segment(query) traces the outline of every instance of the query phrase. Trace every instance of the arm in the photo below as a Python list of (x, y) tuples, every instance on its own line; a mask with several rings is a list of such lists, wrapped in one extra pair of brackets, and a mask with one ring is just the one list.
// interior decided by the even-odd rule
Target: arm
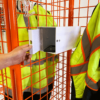
[(10, 54), (0, 54), (0, 70), (8, 66), (11, 66), (12, 64), (11, 58), (12, 58)]
[(27, 45), (22, 45), (24, 46), (20, 46), (14, 49), (14, 50), (7, 54), (0, 54), (0, 70), (9, 66), (15, 65), (18, 64), (20, 64), (22, 61), (27, 60), (25, 61), (29, 62), (31, 57), (33, 56), (29, 54), (26, 54), (26, 52), (32, 48), (31, 46)]

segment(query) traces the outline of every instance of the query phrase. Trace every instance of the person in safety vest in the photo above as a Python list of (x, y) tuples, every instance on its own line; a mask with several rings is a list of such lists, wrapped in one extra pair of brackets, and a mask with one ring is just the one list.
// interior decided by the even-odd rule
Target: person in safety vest
[(100, 2), (95, 8), (93, 11), (93, 13), (89, 22), (87, 26), (84, 31), (83, 35), (76, 49), (71, 56), (70, 62), (71, 68), (71, 74), (73, 83), (72, 86), (72, 96), (71, 100), (100, 100)]
[[(22, 82), (22, 90), (24, 90), (23, 93), (23, 99), (32, 100), (32, 92), (36, 94), (34, 95), (33, 96), (33, 100), (39, 100), (41, 95), (41, 100), (49, 100), (51, 95), (51, 92), (53, 88), (55, 73), (55, 68), (57, 64), (58, 60), (58, 56), (57, 55), (49, 54), (48, 52), (46, 56), (46, 52), (40, 51), (33, 55), (32, 54), (31, 62), (37, 62), (33, 64), (32, 65), (32, 82), (31, 79), (30, 73), (31, 74), (30, 70), (30, 66), (26, 66), (22, 68), (21, 69), (21, 78), (25, 78), (23, 79)], [(32, 30), (38, 28), (36, 27), (45, 27), (47, 25), (49, 27), (55, 27), (57, 26), (56, 22), (53, 23), (54, 20), (50, 12), (48, 10), (47, 15), (50, 15), (47, 18), (47, 24), (46, 21), (46, 16), (39, 16), (39, 21), (38, 20), (38, 16), (36, 14), (39, 12), (40, 15), (46, 15), (46, 10), (40, 5), (38, 5), (38, 10), (37, 9), (37, 5), (36, 3), (32, 9), (27, 12), (32, 15), (28, 17), (24, 16), (24, 14), (19, 14), (17, 17), (18, 31), (19, 41), (25, 41), (23, 42), (19, 42), (20, 47), (21, 46), (27, 44), (29, 44), (28, 31), (27, 27), (30, 26)], [(7, 83), (9, 88), (8, 90), (10, 98), (11, 96), (12, 98), (11, 81), (10, 79), (7, 79)], [(7, 69), (7, 74), (9, 78), (10, 76), (10, 71), (8, 67)], [(7, 96), (7, 88), (5, 88), (5, 92)], [(40, 66), (39, 65), (39, 57), (42, 61), (40, 62)], [(46, 57), (51, 57), (47, 60), (46, 61)], [(40, 71), (41, 69), (40, 76), (39, 73), (39, 69), (40, 67)], [(32, 88), (30, 87), (32, 83), (33, 84), (35, 85), (32, 85)], [(21, 11), (21, 10), (18, 6), (17, 8)], [(27, 64), (25, 61), (24, 64)], [(35, 15), (33, 14), (34, 12), (35, 14)], [(38, 26), (38, 22), (39, 24), (39, 26)], [(23, 11), (24, 13), (24, 8)], [(43, 60), (41, 59), (45, 59)], [(28, 77), (26, 76), (30, 76)], [(19, 5), (19, 2), (18, 3)], [(28, 98), (29, 97), (31, 98)], [(47, 98), (48, 96), (48, 99)]]

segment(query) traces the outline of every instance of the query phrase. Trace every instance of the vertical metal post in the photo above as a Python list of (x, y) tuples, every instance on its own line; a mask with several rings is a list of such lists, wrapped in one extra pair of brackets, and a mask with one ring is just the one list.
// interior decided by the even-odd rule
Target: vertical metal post
[[(18, 36), (17, 23), (16, 8), (16, 0), (9, 0), (5, 0), (7, 4), (7, 1), (8, 1), (8, 5), (9, 15), (8, 14), (9, 18), (10, 25), (9, 23), (10, 28), (11, 40), (11, 44), (10, 45), (12, 46), (12, 50), (18, 46), (19, 46)], [(22, 93), (22, 89), (21, 74), (21, 70), (20, 65), (14, 65), (16, 66), (11, 66), (10, 68), (11, 78), (12, 86), (13, 100), (23, 100)]]
[(74, 0), (69, 0), (69, 14), (68, 18), (69, 16), (68, 21), (68, 26), (73, 26), (73, 21), (74, 9)]
[[(3, 11), (4, 11), (4, 19), (5, 19), (5, 31), (6, 31), (6, 38), (7, 38), (7, 48), (8, 48), (8, 52), (10, 52), (12, 50), (12, 46), (11, 45), (10, 23), (9, 23), (8, 1), (7, 0), (3, 0)], [(15, 98), (15, 96), (13, 95), (13, 98)], [(8, 95), (10, 94), (7, 92)], [(13, 80), (13, 78), (10, 79)], [(6, 82), (8, 81), (6, 80)], [(12, 81), (12, 83), (14, 82)], [(11, 74), (12, 77), (12, 74)], [(7, 77), (6, 77), (7, 80)], [(8, 91), (8, 88), (7, 91)], [(5, 95), (4, 98), (5, 98)], [(2, 33), (1, 34), (2, 34)], [(8, 86), (7, 86), (8, 87)], [(13, 87), (12, 88), (13, 88)], [(4, 89), (3, 89), (4, 90)], [(4, 91), (5, 92), (5, 91)], [(9, 98), (8, 99), (9, 99)]]
[[(70, 100), (70, 59), (72, 50), (68, 50), (67, 53), (67, 74), (66, 79), (67, 77), (66, 82), (66, 100)], [(68, 26), (73, 26), (73, 22), (74, 8), (74, 0), (69, 0), (69, 14), (68, 18), (69, 16), (68, 21)]]
[(8, 1), (7, 0), (3, 0), (4, 6), (4, 13), (5, 17), (4, 15), (5, 19), (5, 22), (6, 26), (5, 24), (7, 38), (7, 42), (8, 52), (10, 52), (12, 50), (11, 45), (11, 41), (10, 30), (9, 19), (8, 15), (9, 17), (8, 8)]

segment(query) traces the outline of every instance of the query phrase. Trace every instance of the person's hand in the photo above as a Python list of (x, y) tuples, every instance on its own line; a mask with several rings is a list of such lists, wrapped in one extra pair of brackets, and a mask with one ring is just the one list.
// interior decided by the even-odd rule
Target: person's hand
[(31, 57), (33, 56), (27, 53), (26, 52), (30, 50), (32, 47), (33, 46), (26, 45), (22, 45), (24, 46), (20, 46), (14, 49), (14, 50), (9, 53), (10, 56), (12, 61), (12, 65), (19, 64), (23, 61), (26, 60), (28, 62), (29, 62)]

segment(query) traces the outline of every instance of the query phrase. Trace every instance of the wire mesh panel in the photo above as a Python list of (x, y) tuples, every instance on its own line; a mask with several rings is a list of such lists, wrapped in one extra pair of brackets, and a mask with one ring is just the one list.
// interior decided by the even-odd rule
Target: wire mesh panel
[[(3, 57), (4, 53), (6, 56), (7, 53), (11, 51), (10, 40), (9, 30), (9, 26), (7, 25), (9, 25), (8, 21), (9, 21), (7, 17), (8, 14), (7, 14), (6, 10), (8, 9), (7, 6), (5, 8), (3, 0), (0, 0), (0, 56)], [(9, 96), (9, 93), (13, 94), (11, 93), (12, 92), (8, 90), (12, 89), (12, 86), (9, 86), (8, 83), (12, 84), (11, 83), (11, 78), (9, 66), (7, 68), (3, 69), (2, 70), (2, 66), (0, 66), (0, 100), (4, 100), (4, 98), (6, 98), (11, 99), (9, 98), (11, 97), (7, 96), (7, 93)], [(2, 58), (0, 58), (0, 59), (4, 59)]]
[(81, 0), (75, 0), (74, 3), (75, 3), (74, 6), (74, 15), (73, 19), (74, 21), (73, 25), (76, 26), (81, 26), (81, 34), (83, 34), (83, 32), (90, 19), (94, 8), (100, 1), (100, 0), (94, 0), (96, 1), (90, 0), (83, 0), (85, 1)]
[[(88, 23), (92, 13), (92, 11), (96, 4), (100, 2), (100, 0), (69, 0), (5, 0), (1, 0), (0, 3), (0, 50), (1, 54), (10, 52), (12, 48), (13, 49), (18, 46), (29, 44), (28, 31), (29, 29), (34, 30), (35, 30), (39, 27), (55, 27), (60, 26), (58, 27), (67, 26), (81, 26), (81, 33), (82, 35), (84, 29)], [(37, 53), (32, 55), (32, 57), (29, 63), (25, 61), (18, 65), (16, 65), (12, 67), (4, 69), (0, 71), (0, 79), (1, 91), (0, 93), (3, 98), (7, 98), (4, 100), (12, 100), (10, 99), (17, 100), (71, 100), (71, 89), (70, 68), (70, 60), (71, 50), (57, 54), (52, 54), (41, 51), (37, 52)], [(9, 12), (8, 14), (8, 10), (9, 8)]]
[[(47, 100), (49, 99), (56, 100), (60, 98), (63, 100), (67, 99), (66, 98), (66, 89), (67, 63), (67, 51), (56, 55), (40, 51), (33, 55), (30, 61), (30, 63), (24, 62), (23, 61), (23, 65), (21, 67), (21, 75), (22, 87), (23, 99), (28, 100)], [(17, 7), (17, 20), (19, 40), (19, 45), (22, 45), (28, 43), (28, 29), (35, 29), (38, 27), (47, 27), (66, 26), (66, 23), (68, 26), (68, 20), (65, 19), (69, 18), (65, 16), (66, 10), (65, 10), (66, 8), (68, 12), (68, 7), (69, 3), (68, 1), (52, 0), (53, 1), (47, 0), (40, 0), (42, 1), (36, 0), (31, 0), (32, 7), (26, 6), (30, 8), (26, 8), (24, 7), (26, 7), (24, 3), (26, 2), (22, 1), (16, 3), (19, 4), (19, 7)], [(32, 14), (34, 11), (34, 15), (30, 16), (31, 12)], [(29, 13), (28, 14), (27, 10), (28, 9)], [(23, 17), (23, 22), (21, 22), (22, 20)], [(21, 23), (23, 23), (24, 22), (23, 26)], [(28, 0), (26, 3), (28, 4)], [(25, 33), (26, 31), (26, 35)], [(26, 38), (23, 38), (24, 37)]]
[[(20, 65), (21, 77), (21, 81), (19, 77), (17, 77), (16, 81), (20, 81), (21, 87), (21, 94), (19, 98), (27, 100), (42, 100), (55, 99), (53, 100), (60, 99), (65, 100), (66, 98), (66, 91), (69, 93), (68, 89), (66, 89), (67, 85), (70, 89), (70, 85), (71, 84), (67, 84), (66, 80), (70, 82), (70, 78), (66, 75), (69, 75), (69, 70), (67, 70), (67, 64), (68, 60), (67, 55), (67, 51), (60, 54), (54, 55), (55, 54), (46, 53), (42, 51), (40, 51), (33, 55), (30, 61), (30, 63), (24, 62)], [(49, 1), (47, 0), (43, 1), (35, 0), (31, 0), (32, 7), (30, 4), (31, 7), (28, 6), (28, 1), (26, 2), (23, 0), (16, 1), (13, 0), (8, 2), (8, 4), (9, 6), (10, 4), (16, 7), (16, 12), (15, 10), (14, 14), (12, 12), (14, 11), (10, 11), (11, 28), (13, 27), (12, 24), (13, 21), (16, 25), (17, 23), (16, 27), (18, 30), (18, 32), (16, 36), (18, 35), (18, 42), (20, 46), (25, 44), (29, 44), (28, 35), (28, 29), (37, 29), (37, 27), (46, 27), (67, 26), (68, 24), (68, 13), (65, 12), (68, 12), (68, 9), (69, 1), (60, 1), (55, 0)], [(14, 15), (17, 14), (13, 20), (13, 16), (11, 19), (11, 15)], [(10, 7), (10, 6), (9, 7), (9, 10), (13, 10)], [(19, 95), (19, 91), (17, 91), (17, 95)], [(10, 98), (11, 97), (13, 96), (9, 94)], [(19, 73), (15, 72), (16, 75)], [(13, 36), (14, 36), (12, 32), (11, 34)], [(66, 18), (66, 13), (67, 15), (67, 17)], [(18, 89), (19, 87), (15, 88)], [(30, 15), (31, 13), (31, 17)]]

